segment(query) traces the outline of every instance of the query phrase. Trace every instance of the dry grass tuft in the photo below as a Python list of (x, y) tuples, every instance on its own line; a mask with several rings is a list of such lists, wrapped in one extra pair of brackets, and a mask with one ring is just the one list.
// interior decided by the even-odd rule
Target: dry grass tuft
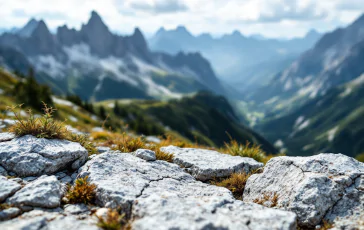
[(69, 203), (73, 204), (80, 203), (88, 204), (93, 203), (95, 198), (96, 192), (95, 193), (96, 186), (95, 184), (91, 184), (88, 180), (88, 176), (84, 177), (86, 178), (80, 178), (75, 181), (75, 185), (72, 187), (70, 186), (66, 195), (66, 199), (67, 199)]
[(117, 150), (127, 153), (133, 152), (139, 149), (145, 148), (146, 144), (143, 138), (141, 137), (133, 137), (129, 136), (124, 133), (122, 137), (122, 138), (117, 141)]
[(43, 116), (39, 117), (34, 116), (31, 110), (28, 110), (28, 115), (29, 115), (27, 119), (22, 119), (19, 113), (15, 111), (16, 107), (8, 107), (8, 109), (14, 113), (16, 120), (15, 124), (9, 128), (9, 132), (11, 132), (18, 136), (32, 135), (38, 138), (55, 139), (60, 139), (67, 140), (80, 143), (85, 149), (87, 149), (90, 155), (98, 153), (93, 144), (91, 143), (86, 135), (80, 135), (72, 133), (68, 130), (63, 122), (58, 121), (53, 118), (53, 114), (56, 110), (51, 107), (48, 107), (45, 103), (43, 107), (44, 112)]
[(225, 143), (225, 147), (221, 151), (229, 154), (235, 156), (247, 157), (252, 158), (259, 162), (266, 162), (266, 156), (263, 150), (258, 145), (254, 144), (253, 145), (249, 142), (247, 141), (245, 145), (239, 143), (235, 140), (230, 139), (232, 140), (228, 143)]
[(157, 160), (161, 160), (166, 161), (171, 163), (173, 162), (174, 154), (167, 153), (160, 150), (161, 146), (162, 147), (164, 146), (156, 145), (153, 145), (149, 146), (149, 148), (150, 149), (156, 153), (156, 158)]
[(243, 172), (244, 173), (233, 173), (229, 178), (225, 179), (220, 182), (213, 182), (212, 184), (216, 185), (217, 186), (224, 187), (230, 190), (233, 194), (236, 199), (241, 199), (245, 188), (246, 183), (251, 174), (247, 174)]
[(262, 194), (262, 196), (253, 200), (253, 202), (258, 204), (266, 206), (266, 202), (270, 202), (269, 205), (269, 207), (276, 207), (278, 203), (278, 198), (279, 198), (277, 193), (275, 192), (271, 193), (266, 193)]
[(16, 107), (8, 107), (8, 109), (14, 113), (17, 122), (9, 128), (9, 131), (14, 133), (15, 135), (19, 136), (32, 135), (38, 138), (57, 139), (65, 139), (68, 137), (69, 133), (63, 122), (60, 122), (53, 119), (53, 114), (55, 111), (52, 107), (48, 107), (44, 103), (44, 115), (40, 117), (35, 117), (30, 109), (28, 111), (29, 116), (28, 119), (24, 120), (21, 118), (20, 114), (15, 111)]
[(323, 220), (322, 224), (319, 229), (320, 230), (328, 230), (333, 228), (335, 226), (333, 224), (325, 220)]
[(13, 207), (9, 204), (3, 203), (0, 203), (0, 211)]
[(99, 220), (97, 226), (105, 230), (123, 230), (130, 229), (130, 226), (128, 222), (125, 218), (125, 214), (123, 214), (119, 215), (118, 211), (109, 209), (109, 210), (105, 219), (102, 217), (97, 216), (98, 220)]

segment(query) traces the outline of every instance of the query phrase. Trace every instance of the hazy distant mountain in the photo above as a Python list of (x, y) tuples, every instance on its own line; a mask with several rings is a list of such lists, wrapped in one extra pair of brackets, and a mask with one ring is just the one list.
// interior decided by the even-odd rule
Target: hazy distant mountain
[(37, 28), (39, 23), (41, 22), (34, 19), (31, 19), (24, 27), (16, 31), (17, 34), (23, 37), (30, 37), (35, 29)]
[(58, 28), (56, 34), (52, 34), (43, 20), (39, 21), (32, 19), (25, 26), (16, 33), (6, 33), (0, 36), (0, 46), (12, 48), (25, 55), (29, 61), (36, 69), (38, 79), (49, 84), (59, 93), (75, 93), (86, 99), (92, 99), (99, 100), (115, 98), (149, 98), (178, 97), (182, 94), (195, 92), (201, 90), (209, 90), (223, 95), (224, 90), (207, 60), (198, 53), (180, 53), (174, 56), (166, 54), (151, 52), (140, 30), (136, 28), (132, 36), (121, 36), (113, 34), (103, 22), (101, 18), (96, 12), (92, 12), (91, 17), (87, 24), (82, 25), (81, 30), (69, 29), (66, 25)]
[(280, 108), (286, 109), (293, 105), (298, 106), (306, 102), (308, 99), (323, 95), (331, 88), (350, 81), (361, 75), (364, 71), (363, 57), (364, 37), (364, 15), (346, 28), (341, 28), (326, 34), (321, 38), (313, 48), (302, 55), (289, 67), (274, 77), (274, 78), (268, 86), (256, 91), (252, 98), (259, 104), (264, 104), (272, 109), (276, 108), (279, 112)]
[[(286, 116), (276, 119), (271, 120), (257, 127), (266, 138), (273, 143), (277, 141), (283, 143), (282, 147), (287, 148), (289, 153), (293, 155), (310, 155), (323, 152), (329, 152), (342, 153), (354, 157), (359, 154), (364, 152), (364, 73), (361, 76), (344, 85), (331, 89), (324, 95), (313, 99), (303, 106)], [(364, 45), (361, 49), (361, 64), (364, 57)]]
[(233, 84), (242, 91), (247, 88), (256, 87), (268, 82), (277, 72), (286, 67), (302, 52), (312, 47), (315, 42), (320, 38), (320, 34), (313, 30), (308, 33), (306, 37), (288, 40), (267, 39), (267, 38), (255, 36), (245, 37), (238, 31), (225, 35), (220, 38), (214, 38), (209, 34), (204, 34), (197, 36), (192, 35), (185, 27), (180, 26), (173, 30), (166, 30), (162, 28), (148, 41), (152, 50), (167, 52), (171, 54), (175, 54), (182, 50), (187, 51), (198, 51), (209, 60), (221, 79)]

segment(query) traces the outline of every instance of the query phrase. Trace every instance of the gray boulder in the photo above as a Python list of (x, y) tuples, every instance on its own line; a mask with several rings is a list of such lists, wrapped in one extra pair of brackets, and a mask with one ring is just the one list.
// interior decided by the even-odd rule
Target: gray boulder
[(0, 176), (8, 176), (8, 174), (6, 170), (4, 168), (0, 166)]
[[(132, 222), (132, 229), (242, 229), (249, 229), (250, 224), (258, 229), (270, 229), (271, 225), (279, 229), (296, 229), (296, 217), (295, 213), (266, 208), (260, 205), (248, 204), (235, 200), (229, 190), (197, 181), (189, 174), (176, 165), (162, 161), (156, 161), (148, 162), (126, 153), (105, 153), (95, 157), (84, 165), (79, 171), (78, 177), (89, 176), (89, 180), (97, 186), (96, 193), (98, 206), (113, 208), (119, 208), (136, 221)], [(256, 212), (262, 215), (256, 217)], [(242, 210), (246, 210), (243, 214)]]
[(0, 221), (2, 221), (6, 220), (11, 219), (19, 215), (20, 215), (21, 211), (20, 209), (15, 207), (11, 207), (11, 208), (6, 209), (2, 211), (0, 211)]
[(321, 223), (323, 219), (333, 221), (334, 219), (347, 218), (351, 216), (356, 212), (363, 213), (364, 199), (363, 179), (364, 171), (364, 164), (359, 162), (354, 159), (341, 154), (321, 154), (316, 156), (306, 157), (277, 157), (270, 160), (265, 167), (263, 173), (253, 175), (248, 179), (243, 196), (243, 201), (248, 202), (261, 202), (267, 205), (295, 212), (298, 217), (298, 224), (303, 227), (313, 228)]
[(147, 161), (155, 161), (156, 159), (156, 155), (154, 151), (145, 149), (139, 149), (135, 152), (135, 156), (139, 158), (143, 159)]
[(51, 212), (39, 210), (34, 210), (23, 214), (17, 218), (8, 221), (0, 222), (0, 230), (23, 230), (27, 229), (32, 230), (38, 230), (42, 229), (53, 230), (65, 229), (70, 230), (101, 230), (96, 225), (97, 221), (96, 217), (89, 216), (81, 219), (76, 216), (71, 215), (61, 214), (57, 212)]
[(132, 203), (141, 195), (143, 190), (148, 187), (150, 182), (161, 180), (164, 178), (173, 178), (177, 180), (194, 181), (194, 180), (190, 175), (185, 173), (176, 165), (162, 161), (148, 162), (127, 153), (105, 153), (96, 156), (85, 164), (79, 171), (78, 177), (82, 177), (89, 176), (90, 182), (97, 185), (96, 196), (96, 204), (104, 207), (116, 209), (117, 208), (121, 208), (126, 212), (130, 214)]
[(181, 148), (173, 146), (169, 146), (167, 147), (162, 147), (161, 150), (167, 153), (174, 154), (173, 162), (184, 168), (192, 175), (197, 179), (203, 181), (212, 179), (217, 178), (226, 177), (236, 172), (244, 172), (248, 173), (263, 166), (263, 164), (258, 162), (251, 158), (242, 157), (219, 153), (219, 152), (210, 150), (187, 148)]
[(9, 203), (18, 206), (23, 206), (23, 205), (27, 206), (49, 208), (55, 208), (60, 206), (61, 196), (62, 194), (61, 189), (61, 185), (55, 176), (43, 176), (28, 184), (23, 188), (17, 192), (11, 197), (8, 200)]
[(82, 147), (79, 143), (72, 142), (64, 140), (50, 140), (27, 135), (27, 136), (16, 138), (10, 141), (0, 142), (0, 165), (8, 171), (13, 172), (22, 177), (33, 176), (37, 176), (55, 173), (71, 166), (73, 169), (77, 169), (81, 165), (87, 160), (88, 154), (87, 150)]
[(7, 198), (12, 195), (17, 191), (21, 189), (21, 185), (19, 183), (9, 180), (5, 177), (4, 176), (0, 176), (0, 202), (2, 202)]
[(175, 229), (185, 230), (210, 229), (220, 229), (243, 230), (256, 229), (260, 230), (281, 229), (288, 229), (292, 230), (296, 229), (296, 217), (295, 213), (266, 208), (260, 205), (245, 203), (233, 199), (230, 193), (226, 189), (213, 186), (201, 182), (185, 183), (168, 178), (161, 181), (153, 182), (143, 191), (143, 195), (139, 197), (133, 208), (133, 213), (136, 219), (132, 224), (133, 229), (143, 230), (162, 229), (160, 230)]

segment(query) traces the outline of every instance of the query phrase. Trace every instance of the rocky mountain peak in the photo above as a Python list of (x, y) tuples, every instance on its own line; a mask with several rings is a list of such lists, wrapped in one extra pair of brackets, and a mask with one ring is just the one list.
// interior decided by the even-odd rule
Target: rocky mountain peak
[(31, 35), (32, 36), (37, 36), (44, 37), (42, 36), (47, 37), (52, 36), (52, 35), (49, 30), (46, 24), (43, 20), (42, 20), (38, 22), (36, 27), (34, 29)]
[(96, 11), (92, 11), (91, 14), (91, 16), (87, 24), (82, 26), (81, 32), (82, 31), (83, 31), (87, 33), (96, 35), (99, 33), (110, 33), (109, 29), (108, 28), (105, 24), (100, 16)]
[(18, 31), (17, 30), (17, 34), (23, 37), (30, 37), (34, 30), (35, 30), (39, 23), (39, 21), (33, 18), (30, 20), (29, 20), (27, 24), (22, 28)]

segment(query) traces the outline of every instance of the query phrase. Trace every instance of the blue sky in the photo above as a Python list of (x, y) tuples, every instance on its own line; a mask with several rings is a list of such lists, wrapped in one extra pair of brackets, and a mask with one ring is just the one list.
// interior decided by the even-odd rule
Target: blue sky
[(131, 33), (135, 27), (139, 27), (145, 34), (150, 35), (162, 26), (168, 29), (172, 29), (179, 25), (185, 25), (194, 35), (207, 32), (217, 36), (237, 30), (247, 35), (259, 33), (269, 37), (291, 37), (302, 36), (312, 28), (322, 32), (332, 30), (340, 26), (344, 26), (353, 21), (364, 12), (364, 0), (64, 0), (60, 1), (38, 0), (0, 0), (0, 28), (21, 27), (32, 17), (45, 20), (50, 28), (54, 29), (58, 26), (65, 24), (79, 29), (82, 23), (86, 23), (92, 10), (97, 11), (111, 30), (124, 34)]

